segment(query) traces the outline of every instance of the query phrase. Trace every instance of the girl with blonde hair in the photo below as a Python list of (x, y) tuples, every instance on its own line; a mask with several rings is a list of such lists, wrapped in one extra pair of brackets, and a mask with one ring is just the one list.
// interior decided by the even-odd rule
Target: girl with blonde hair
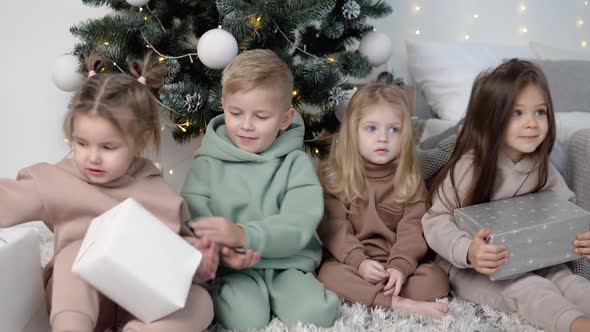
[(325, 190), (325, 215), (318, 229), (318, 234), (326, 249), (326, 260), (320, 269), (319, 280), (345, 300), (389, 308), (404, 308), (417, 313), (437, 318), (445, 316), (448, 312), (447, 304), (433, 303), (435, 299), (447, 296), (449, 289), (447, 276), (437, 265), (423, 260), (428, 248), (422, 232), (421, 219), (425, 212), (426, 191), (415, 156), (409, 106), (406, 94), (399, 86), (372, 84), (358, 90), (350, 101), (339, 132), (334, 139), (330, 155), (320, 166), (320, 178)]

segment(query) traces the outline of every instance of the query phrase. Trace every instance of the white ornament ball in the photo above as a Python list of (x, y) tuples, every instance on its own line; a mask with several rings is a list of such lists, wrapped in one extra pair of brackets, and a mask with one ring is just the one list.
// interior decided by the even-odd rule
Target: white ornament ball
[(77, 56), (71, 55), (63, 55), (56, 59), (52, 72), (52, 79), (55, 85), (60, 89), (67, 92), (72, 92), (76, 90), (81, 86), (85, 79), (85, 76), (81, 73), (79, 71), (80, 64)]
[(238, 53), (238, 45), (236, 40), (232, 34), (225, 30), (218, 28), (217, 29), (213, 29), (206, 32), (200, 37), (197, 46), (198, 57), (203, 64), (210, 68), (217, 69), (222, 69), (230, 63), (231, 63)]
[(127, 3), (133, 6), (140, 7), (145, 5), (151, 0), (126, 0)]
[(386, 63), (392, 54), (392, 44), (391, 40), (385, 33), (379, 32), (369, 32), (361, 41), (359, 47), (359, 51), (368, 58), (370, 65), (374, 66), (378, 66)]
[(357, 88), (356, 88), (349, 90), (345, 90), (344, 94), (345, 96), (344, 100), (340, 102), (336, 105), (335, 110), (334, 110), (336, 118), (341, 122), (342, 122), (345, 113), (351, 98), (357, 90)]

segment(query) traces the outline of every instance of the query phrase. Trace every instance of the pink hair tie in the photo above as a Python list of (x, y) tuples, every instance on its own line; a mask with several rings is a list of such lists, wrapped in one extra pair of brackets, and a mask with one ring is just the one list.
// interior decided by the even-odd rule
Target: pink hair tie
[(91, 69), (88, 73), (88, 76), (89, 78), (96, 75), (97, 74), (96, 71), (92, 70)]
[(140, 83), (144, 85), (146, 85), (146, 78), (143, 76), (141, 76), (136, 80)]

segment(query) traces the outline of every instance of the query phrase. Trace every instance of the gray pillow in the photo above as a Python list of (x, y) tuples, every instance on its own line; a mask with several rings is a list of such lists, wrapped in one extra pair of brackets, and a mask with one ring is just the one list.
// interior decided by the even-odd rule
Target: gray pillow
[(547, 77), (554, 105), (555, 112), (590, 112), (590, 61), (572, 60), (546, 60), (530, 59), (541, 68)]

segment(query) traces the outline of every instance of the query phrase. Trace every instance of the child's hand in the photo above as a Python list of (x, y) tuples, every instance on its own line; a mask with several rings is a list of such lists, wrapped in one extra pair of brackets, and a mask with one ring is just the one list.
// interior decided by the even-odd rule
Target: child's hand
[(205, 217), (207, 218), (202, 218), (197, 221), (190, 224), (190, 226), (193, 230), (196, 236), (200, 238), (204, 236), (208, 236), (213, 241), (227, 247), (236, 248), (246, 247), (247, 243), (247, 237), (243, 229), (230, 221), (222, 217)]
[(196, 280), (198, 284), (200, 284), (215, 278), (216, 273), (219, 263), (219, 254), (217, 245), (213, 241), (209, 240), (207, 236), (204, 236), (196, 247), (201, 252), (202, 256), (201, 262), (197, 271), (197, 275)]
[(590, 259), (590, 231), (586, 231), (588, 232), (581, 233), (576, 236), (576, 240), (574, 242), (575, 250), (573, 251), (577, 254), (583, 255), (586, 259)]
[(373, 284), (377, 284), (382, 281), (389, 277), (389, 273), (385, 271), (385, 269), (378, 261), (367, 259), (360, 263), (358, 270), (362, 277), (367, 281)]
[(385, 296), (393, 295), (394, 296), (398, 296), (405, 281), (403, 274), (398, 270), (394, 268), (389, 268), (385, 271), (389, 274), (389, 279), (387, 283), (383, 288)]
[(261, 256), (260, 252), (249, 249), (244, 252), (245, 253), (240, 253), (228, 247), (224, 247), (222, 250), (222, 259), (225, 264), (229, 267), (235, 270), (240, 270), (249, 268), (254, 266), (260, 262)]
[(468, 249), (468, 260), (473, 266), (475, 270), (483, 274), (489, 275), (498, 271), (499, 267), (507, 262), (507, 252), (505, 246), (499, 245), (487, 244), (486, 238), (491, 234), (491, 231), (486, 229), (481, 229), (475, 236)]

